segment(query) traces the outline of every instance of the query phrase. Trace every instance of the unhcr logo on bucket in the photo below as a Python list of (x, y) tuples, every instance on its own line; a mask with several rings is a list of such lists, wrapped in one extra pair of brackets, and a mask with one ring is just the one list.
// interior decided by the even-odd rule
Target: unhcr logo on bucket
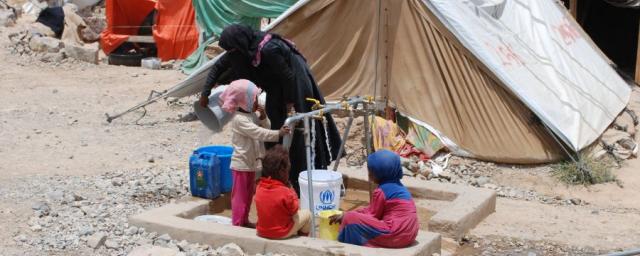
[(317, 205), (316, 206), (316, 210), (330, 210), (335, 209), (336, 205), (334, 203), (335, 195), (333, 191), (331, 190), (325, 190), (319, 193), (319, 197), (321, 204)]

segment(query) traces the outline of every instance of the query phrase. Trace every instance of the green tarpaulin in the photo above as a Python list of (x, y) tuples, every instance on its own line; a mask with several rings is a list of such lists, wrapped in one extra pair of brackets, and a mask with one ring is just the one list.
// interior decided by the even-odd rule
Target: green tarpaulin
[(276, 18), (291, 6), (297, 2), (297, 0), (193, 0), (193, 5), (195, 10), (197, 23), (200, 28), (203, 41), (195, 52), (182, 63), (182, 72), (189, 74), (209, 60), (204, 53), (206, 47), (217, 34), (218, 36), (227, 25), (240, 23), (248, 25), (259, 29), (261, 18)]

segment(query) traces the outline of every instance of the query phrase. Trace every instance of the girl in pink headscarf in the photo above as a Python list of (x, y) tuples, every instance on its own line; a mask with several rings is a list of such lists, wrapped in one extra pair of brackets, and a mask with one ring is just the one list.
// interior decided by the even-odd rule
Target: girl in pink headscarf
[(232, 222), (234, 226), (254, 227), (254, 224), (249, 223), (248, 217), (252, 200), (255, 190), (255, 171), (261, 169), (261, 159), (264, 155), (264, 147), (263, 142), (277, 142), (281, 136), (290, 132), (289, 128), (284, 126), (279, 130), (269, 130), (270, 123), (262, 107), (258, 105), (258, 95), (262, 92), (255, 84), (248, 80), (234, 80), (220, 96), (220, 104), (223, 110), (234, 115), (231, 121), (233, 154), (231, 161), (233, 184), (231, 195), (232, 211)]

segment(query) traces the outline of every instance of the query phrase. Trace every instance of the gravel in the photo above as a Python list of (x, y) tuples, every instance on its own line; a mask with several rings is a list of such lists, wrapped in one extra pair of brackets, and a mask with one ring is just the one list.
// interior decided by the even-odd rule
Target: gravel
[(598, 255), (606, 253), (606, 251), (599, 251), (593, 248), (587, 247), (580, 247), (570, 246), (549, 241), (541, 240), (524, 240), (515, 238), (494, 236), (485, 237), (481, 238), (473, 236), (466, 236), (459, 244), (465, 248), (465, 252), (471, 255), (525, 255), (529, 256), (538, 255)]
[(29, 202), (34, 215), (15, 221), (27, 223), (28, 228), (12, 236), (16, 245), (27, 251), (39, 251), (45, 254), (57, 254), (64, 255), (71, 251), (89, 252), (93, 255), (126, 255), (136, 248), (140, 254), (149, 251), (164, 251), (154, 247), (165, 248), (164, 252), (172, 251), (176, 255), (194, 256), (205, 255), (246, 255), (238, 245), (228, 244), (219, 248), (213, 248), (207, 245), (193, 244), (186, 241), (177, 241), (172, 239), (169, 234), (157, 234), (138, 227), (130, 226), (127, 221), (128, 217), (148, 209), (156, 208), (188, 195), (188, 181), (187, 172), (173, 168), (155, 169), (148, 168), (139, 170), (125, 170), (94, 176), (37, 176), (26, 178), (20, 178), (5, 187), (0, 187), (0, 199), (9, 202)]
[[(567, 206), (582, 206), (589, 205), (589, 203), (579, 198), (572, 198), (566, 199), (556, 195), (545, 195), (531, 189), (521, 188), (498, 184), (491, 177), (495, 175), (501, 175), (501, 170), (495, 163), (485, 162), (453, 156), (452, 155), (449, 166), (445, 170), (443, 174), (437, 177), (429, 177), (433, 180), (445, 183), (459, 184), (468, 186), (479, 187), (494, 190), (498, 197), (507, 198), (516, 200), (535, 201), (545, 204)], [(419, 173), (416, 177), (420, 177)]]

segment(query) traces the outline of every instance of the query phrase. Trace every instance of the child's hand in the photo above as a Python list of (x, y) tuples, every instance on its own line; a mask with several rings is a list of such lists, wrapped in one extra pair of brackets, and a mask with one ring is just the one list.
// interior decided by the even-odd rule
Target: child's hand
[(343, 217), (343, 213), (339, 213), (341, 214), (336, 214), (329, 217), (329, 224), (331, 225), (336, 224), (340, 224), (342, 221)]
[(279, 131), (280, 136), (283, 136), (291, 133), (291, 129), (287, 126), (285, 125), (281, 127)]
[(264, 120), (267, 117), (264, 107), (260, 106), (259, 104), (256, 110), (257, 111), (259, 115), (258, 116), (260, 120)]

